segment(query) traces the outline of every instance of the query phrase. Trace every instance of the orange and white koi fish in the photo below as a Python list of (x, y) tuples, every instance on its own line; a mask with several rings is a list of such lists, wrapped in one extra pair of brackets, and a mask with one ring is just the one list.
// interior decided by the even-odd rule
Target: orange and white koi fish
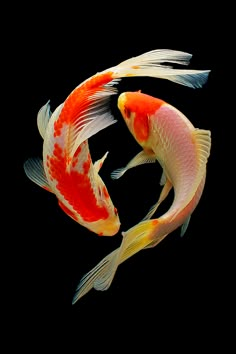
[[(201, 197), (205, 183), (207, 162), (210, 154), (211, 142), (211, 131), (195, 128), (183, 113), (164, 101), (139, 92), (125, 92), (118, 97), (118, 106), (128, 128), (143, 150), (139, 153), (123, 168), (116, 170), (112, 173), (112, 178), (119, 178), (129, 169), (141, 164), (158, 161), (162, 167), (163, 173), (161, 180), (163, 188), (158, 201), (142, 221), (127, 231), (122, 233), (123, 237), (121, 246), (107, 256), (94, 268), (81, 279), (73, 299), (73, 304), (84, 295), (93, 287), (97, 290), (105, 290), (109, 288), (118, 266), (133, 255), (143, 249), (154, 247), (169, 234), (181, 226), (181, 236), (185, 233), (191, 216)], [(174, 188), (174, 200), (168, 211), (159, 217), (151, 220), (151, 218), (160, 204), (167, 196), (172, 187)]]
[[(114, 206), (106, 187), (98, 173), (103, 164), (108, 152), (100, 159), (93, 164), (90, 153), (87, 139), (83, 140), (82, 133), (86, 134), (85, 129), (81, 133), (81, 142), (75, 143), (77, 147), (71, 157), (69, 152), (73, 147), (67, 147), (68, 135), (77, 133), (69, 131), (73, 129), (79, 129), (81, 124), (85, 126), (86, 123), (78, 123), (79, 127), (71, 126), (66, 117), (72, 116), (77, 108), (71, 102), (71, 112), (66, 111), (63, 115), (62, 106), (68, 111), (70, 108), (66, 101), (61, 105), (52, 113), (50, 111), (49, 101), (40, 109), (37, 119), (39, 131), (44, 139), (43, 152), (43, 161), (38, 158), (32, 158), (27, 160), (24, 165), (25, 172), (31, 180), (43, 188), (53, 193), (57, 196), (59, 205), (65, 213), (77, 222), (91, 231), (101, 235), (112, 236), (118, 232), (120, 226), (120, 222), (117, 210)], [(105, 126), (106, 120), (105, 115), (99, 122)], [(79, 107), (81, 114), (85, 114), (82, 101), (82, 107)], [(88, 123), (92, 109), (86, 114)], [(76, 139), (76, 135), (68, 139)]]
[(167, 79), (180, 84), (192, 87), (200, 87), (206, 80), (209, 71), (176, 69), (160, 63), (174, 63), (187, 65), (191, 58), (191, 54), (169, 50), (154, 50), (127, 60), (118, 65), (96, 74), (83, 82), (73, 90), (62, 104), (58, 106), (51, 115), (49, 103), (42, 107), (38, 114), (37, 120), (39, 131), (44, 140), (43, 147), (43, 159), (28, 159), (24, 165), (26, 175), (34, 182), (45, 189), (55, 194), (62, 210), (78, 223), (99, 235), (109, 236), (117, 233), (120, 226), (119, 217), (104, 183), (99, 175), (99, 171), (105, 159), (107, 154), (93, 164), (89, 150), (88, 139), (101, 130), (116, 122), (109, 110), (108, 99), (118, 91), (113, 87), (121, 77), (136, 76), (147, 76)]

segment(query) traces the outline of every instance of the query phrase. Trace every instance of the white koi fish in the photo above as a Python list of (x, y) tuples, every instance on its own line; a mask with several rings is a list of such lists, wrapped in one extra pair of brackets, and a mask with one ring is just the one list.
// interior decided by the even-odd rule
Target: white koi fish
[[(109, 288), (113, 279), (118, 266), (133, 255), (143, 249), (154, 247), (169, 234), (181, 226), (181, 236), (185, 233), (191, 216), (201, 197), (204, 187), (206, 176), (206, 168), (211, 146), (211, 131), (195, 128), (182, 112), (160, 99), (152, 97), (140, 92), (125, 92), (118, 97), (118, 107), (130, 131), (142, 149), (125, 167), (114, 171), (111, 177), (118, 178), (131, 168), (146, 163), (158, 161), (162, 167), (163, 173), (161, 180), (163, 188), (158, 201), (150, 210), (144, 219), (127, 231), (122, 233), (123, 237), (121, 246), (108, 255), (81, 279), (73, 299), (73, 304), (91, 289), (104, 290)], [(174, 200), (168, 211), (159, 217), (151, 220), (151, 218), (160, 204), (167, 196), (172, 187), (174, 188)]]

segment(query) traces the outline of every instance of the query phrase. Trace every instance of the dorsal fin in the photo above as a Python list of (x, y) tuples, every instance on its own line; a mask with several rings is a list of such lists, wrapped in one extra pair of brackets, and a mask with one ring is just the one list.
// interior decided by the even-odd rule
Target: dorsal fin
[(182, 206), (183, 208), (188, 204), (195, 194), (200, 184), (206, 173), (206, 166), (208, 158), (210, 154), (211, 142), (211, 132), (208, 130), (206, 130), (195, 128), (192, 135), (195, 146), (196, 144), (196, 148), (197, 170), (197, 174), (191, 188), (192, 191), (185, 200), (185, 202)]
[(196, 144), (197, 150), (198, 159), (199, 163), (199, 167), (201, 170), (201, 167), (207, 163), (207, 160), (210, 154), (211, 144), (211, 132), (208, 130), (199, 129), (195, 129), (194, 132), (194, 136)]
[(84, 101), (81, 97), (81, 105), (85, 104), (83, 101), (87, 102), (87, 107), (74, 120), (73, 126), (70, 126), (68, 138), (68, 143), (67, 147), (71, 160), (79, 146), (86, 140), (100, 131), (113, 124), (118, 121), (114, 119), (114, 118), (110, 111), (109, 105), (107, 103), (112, 95), (116, 94), (117, 90), (110, 85), (113, 84), (118, 80), (112, 80), (114, 81), (104, 86), (97, 92), (90, 95), (87, 92)]

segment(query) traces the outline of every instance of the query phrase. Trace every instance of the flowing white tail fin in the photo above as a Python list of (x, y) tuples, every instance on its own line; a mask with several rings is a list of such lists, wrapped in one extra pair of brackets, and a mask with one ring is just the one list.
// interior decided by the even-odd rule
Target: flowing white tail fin
[(180, 51), (171, 50), (167, 49), (159, 49), (150, 51), (138, 56), (131, 58), (120, 63), (120, 64), (113, 68), (115, 73), (113, 74), (114, 79), (117, 78), (133, 76), (142, 76), (151, 77), (170, 80), (170, 81), (193, 88), (199, 88), (203, 86), (207, 81), (210, 70), (175, 69), (169, 64), (188, 65), (192, 56), (191, 54)]

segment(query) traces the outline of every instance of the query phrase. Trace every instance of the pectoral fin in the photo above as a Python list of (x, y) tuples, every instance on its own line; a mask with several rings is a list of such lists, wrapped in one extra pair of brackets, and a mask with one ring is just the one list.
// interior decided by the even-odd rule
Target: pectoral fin
[(206, 167), (208, 159), (210, 154), (211, 146), (211, 131), (207, 130), (199, 129), (195, 128), (197, 129), (193, 130), (192, 135), (193, 141), (196, 147), (196, 156), (198, 167), (198, 171), (194, 182), (191, 187), (192, 193), (188, 193), (188, 198), (185, 199), (185, 204), (181, 205), (183, 209), (191, 200), (194, 196), (200, 184), (206, 173)]
[(181, 228), (181, 232), (180, 236), (183, 237), (188, 227), (190, 221), (191, 215), (189, 215), (183, 224)]
[(24, 164), (24, 170), (28, 178), (36, 184), (42, 188), (50, 192), (52, 192), (47, 180), (44, 170), (43, 165), (43, 161), (39, 158), (29, 158)]
[(164, 170), (161, 176), (160, 183), (161, 186), (164, 186), (167, 180), (166, 176), (164, 172)]
[(138, 166), (142, 164), (148, 163), (152, 163), (156, 162), (156, 157), (154, 153), (148, 153), (143, 150), (135, 156), (126, 166), (115, 170), (111, 173), (111, 178), (113, 179), (117, 179), (121, 177), (125, 172), (131, 168)]

